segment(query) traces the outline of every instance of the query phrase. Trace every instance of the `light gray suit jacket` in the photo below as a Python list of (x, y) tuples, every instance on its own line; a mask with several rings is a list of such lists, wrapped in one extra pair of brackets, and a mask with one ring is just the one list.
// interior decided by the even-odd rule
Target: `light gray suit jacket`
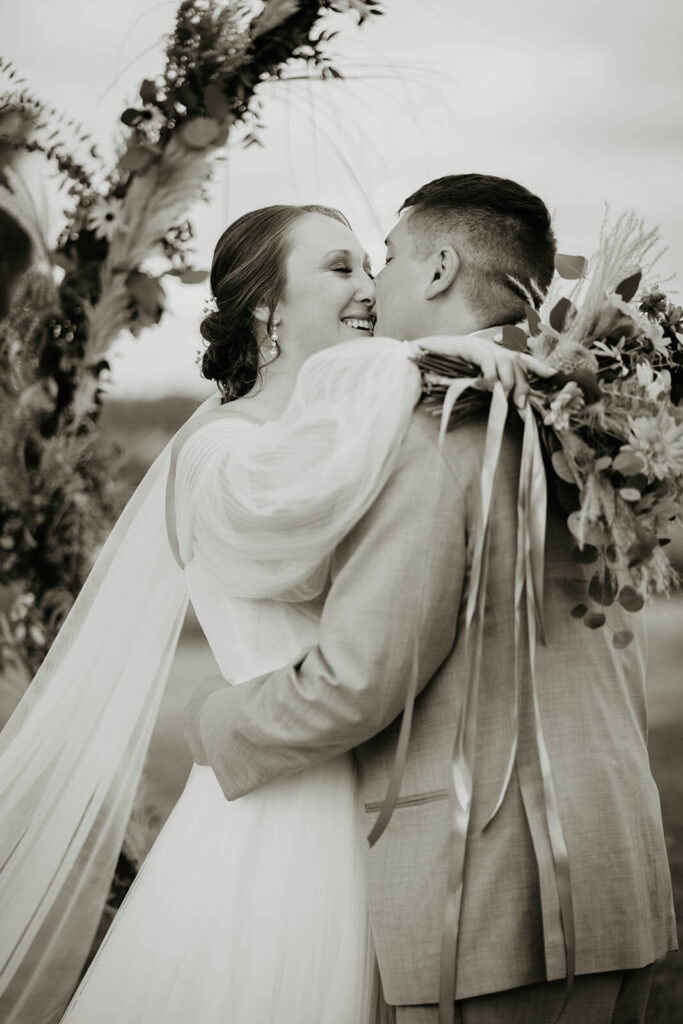
[[(455, 727), (467, 681), (463, 623), (472, 540), (478, 520), (479, 481), (486, 425), (485, 417), (472, 417), (447, 434), (445, 447), (446, 469), (440, 495), (431, 492), (437, 440), (437, 421), (418, 407), (402, 447), (399, 463), (376, 503), (337, 549), (318, 644), (299, 662), (267, 676), (211, 694), (200, 714), (200, 731), (209, 760), (228, 799), (235, 799), (263, 784), (353, 748), (360, 772), (365, 828), (368, 833), (386, 791), (410, 669), (421, 581), (426, 572), (425, 614), (420, 627), (420, 687), (401, 796), (387, 831), (367, 856), (370, 913), (385, 995), (390, 1004), (437, 1003), (450, 815), (449, 770)], [(576, 926), (577, 974), (641, 967), (676, 946), (671, 886), (659, 804), (646, 750), (645, 641), (642, 618), (611, 607), (610, 625), (635, 630), (635, 643), (621, 652), (613, 648), (609, 628), (592, 631), (570, 616), (571, 607), (585, 599), (585, 568), (574, 562), (562, 513), (550, 506), (546, 544), (545, 609), (548, 645), (538, 649), (537, 670), (540, 707), (569, 854)], [(529, 700), (521, 707), (522, 749), (504, 803), (492, 825), (481, 833), (503, 780), (511, 739), (510, 707), (513, 676), (513, 596), (520, 433), (510, 422), (504, 441), (491, 525), (491, 549), (476, 746), (475, 786), (466, 861), (457, 971), (457, 997), (462, 998), (564, 976), (565, 962), (559, 909), (536, 756), (526, 756), (531, 738)], [(430, 561), (426, 565), (429, 534), (434, 534)]]

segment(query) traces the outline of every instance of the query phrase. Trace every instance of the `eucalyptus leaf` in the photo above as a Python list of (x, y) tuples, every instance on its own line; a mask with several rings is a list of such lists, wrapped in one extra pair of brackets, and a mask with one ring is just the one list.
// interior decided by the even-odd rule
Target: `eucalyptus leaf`
[(641, 610), (644, 605), (644, 596), (632, 587), (627, 585), (621, 588), (618, 595), (618, 601), (626, 611), (635, 613)]
[(598, 612), (589, 612), (583, 617), (583, 622), (585, 626), (591, 629), (597, 629), (603, 626), (606, 620), (604, 613)]
[(582, 527), (582, 518), (580, 514), (580, 509), (571, 513), (567, 518), (567, 525), (571, 533), (578, 539), (583, 538), (584, 543), (598, 547), (605, 541), (605, 535), (603, 529), (597, 524), (585, 520)]
[(575, 480), (565, 454), (563, 450), (557, 450), (552, 454), (551, 459), (553, 469), (556, 475), (562, 480), (568, 483), (575, 484)]
[(531, 336), (536, 337), (540, 332), (541, 319), (536, 309), (527, 304), (525, 310), (527, 322)]
[(567, 526), (572, 535), (578, 539), (582, 536), (581, 526), (581, 522), (579, 514), (579, 509), (569, 515), (567, 518)]
[(549, 323), (555, 330), (561, 333), (564, 329), (570, 312), (575, 311), (575, 307), (567, 297), (560, 298), (551, 311), (549, 317)]
[(512, 325), (505, 325), (502, 330), (502, 346), (510, 350), (515, 351), (526, 352), (528, 339), (526, 333), (519, 327)]
[(588, 370), (576, 369), (569, 374), (569, 378), (575, 381), (581, 387), (586, 404), (589, 405), (601, 399), (602, 395), (599, 382), (596, 376)]
[(659, 545), (655, 535), (644, 535), (631, 545), (627, 553), (629, 557), (628, 568), (634, 568), (641, 565), (649, 559), (654, 549)]
[(580, 496), (578, 488), (575, 484), (571, 485), (557, 478), (554, 480), (555, 486), (555, 491), (558, 502), (563, 511), (568, 514), (578, 510), (580, 507)]
[(158, 280), (140, 271), (131, 271), (126, 278), (126, 287), (129, 295), (137, 308), (139, 318), (141, 317), (144, 323), (151, 324), (157, 323), (162, 316), (165, 306), (165, 293)]
[(598, 572), (593, 575), (590, 581), (588, 592), (592, 600), (603, 606), (609, 606), (613, 603), (617, 593), (618, 587), (616, 575), (612, 570), (607, 568), (602, 572)]
[(177, 133), (184, 145), (191, 149), (205, 149), (216, 140), (222, 128), (219, 122), (211, 118), (197, 117), (184, 122)]
[(633, 633), (629, 630), (621, 630), (614, 633), (612, 642), (615, 649), (623, 649), (630, 645), (633, 640)]
[(204, 104), (209, 115), (216, 120), (221, 121), (228, 117), (231, 112), (230, 106), (224, 94), (214, 83), (210, 83), (204, 91)]
[(178, 273), (178, 276), (182, 283), (187, 284), (196, 284), (201, 283), (206, 280), (209, 274), (209, 270), (197, 270), (187, 269)]
[(131, 146), (126, 151), (121, 158), (120, 165), (125, 169), (138, 172), (142, 172), (152, 163), (155, 158), (155, 154), (144, 147), (136, 146)]
[(584, 277), (588, 266), (588, 262), (585, 257), (563, 254), (558, 253), (555, 257), (555, 268), (558, 274), (565, 279), (576, 280)]
[(642, 494), (645, 492), (648, 482), (647, 476), (643, 473), (639, 473), (632, 476), (629, 476), (626, 481), (626, 486), (630, 488), (635, 488)]
[(642, 278), (642, 272), (639, 270), (625, 279), (616, 287), (615, 291), (621, 298), (625, 302), (629, 302), (636, 294)]
[(613, 459), (613, 469), (626, 477), (630, 477), (642, 473), (645, 467), (644, 462), (637, 453), (623, 450)]
[(572, 551), (572, 556), (573, 560), (580, 564), (591, 564), (597, 561), (599, 556), (598, 549), (591, 545), (587, 544), (582, 548), (574, 547)]

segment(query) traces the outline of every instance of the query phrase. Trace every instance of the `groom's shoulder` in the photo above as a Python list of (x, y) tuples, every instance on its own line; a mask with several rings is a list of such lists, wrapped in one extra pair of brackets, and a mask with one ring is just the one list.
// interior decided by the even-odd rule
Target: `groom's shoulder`
[[(460, 421), (445, 434), (443, 449), (443, 457), (452, 474), (463, 490), (468, 490), (471, 485), (479, 481), (483, 460), (488, 418), (488, 409), (473, 413)], [(423, 405), (418, 405), (413, 414), (406, 441), (413, 456), (417, 458), (431, 449), (436, 451), (439, 443), (440, 415), (434, 415), (431, 410)], [(506, 427), (501, 452), (501, 464), (514, 479), (517, 475), (521, 448), (521, 429), (516, 419), (511, 416)]]

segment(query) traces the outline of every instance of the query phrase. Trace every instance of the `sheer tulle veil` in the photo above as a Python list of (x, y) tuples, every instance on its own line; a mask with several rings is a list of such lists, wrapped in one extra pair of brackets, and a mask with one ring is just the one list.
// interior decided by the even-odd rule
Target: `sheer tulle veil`
[[(118, 520), (49, 653), (0, 737), (0, 1015), (7, 1024), (17, 1021), (41, 1024), (59, 1019), (92, 944), (122, 842), (151, 733), (188, 602), (183, 574), (172, 556), (165, 531), (164, 498), (172, 441), (152, 465)], [(217, 396), (202, 404), (195, 417), (218, 407)]]

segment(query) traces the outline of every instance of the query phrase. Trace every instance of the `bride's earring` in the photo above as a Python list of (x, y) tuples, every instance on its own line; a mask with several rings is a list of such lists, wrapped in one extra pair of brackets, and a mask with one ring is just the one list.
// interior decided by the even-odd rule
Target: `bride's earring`
[(279, 348), (278, 342), (279, 338), (277, 327), (281, 321), (279, 319), (274, 321), (272, 326), (269, 332), (269, 336), (271, 340), (270, 353), (272, 357), (278, 356)]

